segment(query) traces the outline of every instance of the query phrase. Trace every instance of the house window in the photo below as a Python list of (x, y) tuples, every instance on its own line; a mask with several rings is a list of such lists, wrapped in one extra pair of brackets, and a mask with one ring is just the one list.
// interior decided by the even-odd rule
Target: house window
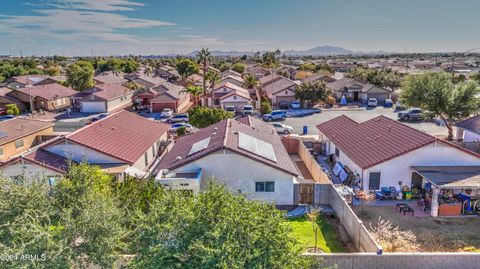
[(3, 147), (0, 147), (0, 156), (4, 156), (2, 155), (4, 154)]
[(148, 166), (148, 153), (146, 153), (144, 154), (145, 166)]
[(381, 173), (379, 172), (370, 172), (369, 177), (369, 189), (372, 190), (376, 190), (380, 189), (380, 183)]
[(285, 91), (285, 95), (288, 95), (288, 91)]
[(23, 139), (18, 139), (20, 140), (15, 141), (15, 145), (16, 149), (20, 148), (24, 146), (24, 142)]
[(275, 190), (275, 183), (272, 181), (265, 181), (261, 182), (256, 182), (255, 185), (255, 192), (274, 192)]
[(155, 156), (156, 155), (155, 150), (155, 146), (153, 146), (152, 149), (152, 156)]
[(233, 100), (236, 100), (237, 98), (237, 96), (233, 96)]
[(214, 102), (215, 105), (220, 105), (220, 100), (219, 99), (215, 99)]
[(339, 159), (340, 155), (340, 150), (337, 148), (335, 148), (335, 154)]

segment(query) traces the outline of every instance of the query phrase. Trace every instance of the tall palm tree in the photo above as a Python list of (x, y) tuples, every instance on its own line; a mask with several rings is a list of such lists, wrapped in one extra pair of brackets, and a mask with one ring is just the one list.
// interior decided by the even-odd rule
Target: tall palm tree
[(208, 62), (210, 60), (211, 54), (208, 48), (202, 48), (198, 53), (197, 55), (202, 65), (203, 73), (203, 86), (204, 96), (206, 96), (206, 90), (207, 92), (206, 83), (206, 77)]
[(259, 80), (254, 76), (250, 74), (249, 74), (245, 76), (244, 80), (243, 87), (249, 89), (254, 89), (255, 91), (257, 102), (257, 109), (258, 109), (261, 102), (261, 99), (264, 93), (263, 92), (261, 88), (261, 84)]
[(196, 104), (197, 106), (199, 97), (203, 92), (203, 91), (202, 87), (198, 86), (189, 86), (187, 87), (180, 92), (185, 93), (189, 93), (193, 99), (194, 103), (195, 106)]
[[(206, 81), (210, 82), (210, 93), (212, 93), (214, 89), (215, 85), (221, 81), (221, 79), (220, 75), (216, 72), (212, 70), (209, 70), (205, 76), (204, 82), (205, 81), (206, 83)], [(205, 99), (208, 100), (208, 98)]]

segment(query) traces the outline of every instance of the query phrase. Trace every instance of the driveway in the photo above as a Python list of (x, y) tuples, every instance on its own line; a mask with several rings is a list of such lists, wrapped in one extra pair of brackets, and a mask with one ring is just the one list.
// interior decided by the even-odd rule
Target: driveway
[[(308, 126), (308, 134), (318, 134), (319, 132), (315, 126), (319, 124), (339, 116), (345, 115), (358, 122), (363, 122), (381, 115), (397, 120), (397, 113), (394, 112), (393, 108), (376, 107), (376, 108), (364, 110), (352, 110), (334, 111), (324, 110), (320, 113), (305, 117), (297, 118), (287, 118), (283, 123), (293, 127), (293, 133), (301, 134), (303, 130), (303, 126)], [(401, 122), (426, 133), (433, 135), (441, 135), (446, 136), (448, 133), (447, 129), (429, 121), (423, 122), (420, 121), (416, 122)]]

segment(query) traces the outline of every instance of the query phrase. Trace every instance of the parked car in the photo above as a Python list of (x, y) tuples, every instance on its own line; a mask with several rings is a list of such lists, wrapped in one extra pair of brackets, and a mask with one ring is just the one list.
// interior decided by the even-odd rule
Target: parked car
[(290, 107), (293, 109), (297, 109), (301, 108), (301, 105), (299, 101), (293, 101), (290, 103)]
[(224, 109), (225, 111), (230, 112), (234, 114), (236, 114), (236, 107), (234, 106), (226, 106)]
[(168, 123), (175, 123), (184, 122), (184, 123), (189, 121), (188, 115), (184, 114), (177, 114), (179, 115), (174, 115), (174, 116), (168, 119), (167, 120)]
[(286, 101), (282, 101), (278, 102), (278, 107), (281, 109), (288, 109), (289, 107), (289, 103)]
[(102, 113), (92, 119), (92, 120), (90, 121), (95, 122), (104, 118), (108, 116), (108, 113)]
[(393, 101), (390, 99), (386, 99), (384, 105), (384, 107), (393, 107)]
[(287, 115), (286, 111), (282, 110), (274, 110), (269, 114), (265, 114), (262, 116), (263, 120), (267, 121), (280, 120), (285, 120)]
[(164, 108), (161, 112), (160, 116), (163, 117), (169, 117), (173, 116), (174, 111), (172, 109), (168, 108)]
[(376, 107), (378, 104), (378, 102), (376, 98), (369, 98), (367, 104), (368, 107)]
[(246, 115), (252, 115), (254, 111), (254, 109), (252, 105), (245, 105), (243, 108), (243, 113)]
[(4, 121), (6, 120), (15, 118), (15, 116), (13, 115), (3, 115), (5, 116), (0, 116), (0, 121)]
[(272, 124), (277, 132), (277, 133), (286, 134), (291, 134), (293, 132), (293, 128), (290, 126), (284, 124), (278, 123), (274, 123)]
[(412, 109), (401, 111), (398, 114), (398, 118), (401, 120), (406, 120), (404, 121), (413, 120), (422, 120), (423, 118), (423, 111), (420, 109), (416, 108), (412, 108)]
[(181, 122), (180, 122), (172, 125), (171, 126), (169, 129), (169, 132), (174, 133), (176, 133), (177, 130), (182, 127), (185, 127), (187, 133), (189, 133), (193, 131), (193, 126), (187, 123)]

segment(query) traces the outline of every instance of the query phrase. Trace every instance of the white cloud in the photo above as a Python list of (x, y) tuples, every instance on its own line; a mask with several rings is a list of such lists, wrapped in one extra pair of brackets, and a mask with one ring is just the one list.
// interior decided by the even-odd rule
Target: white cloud
[(55, 8), (68, 9), (93, 10), (100, 11), (129, 11), (134, 10), (145, 5), (144, 3), (128, 0), (44, 0), (42, 1), (33, 3), (29, 2), (28, 4), (36, 6), (51, 7)]

